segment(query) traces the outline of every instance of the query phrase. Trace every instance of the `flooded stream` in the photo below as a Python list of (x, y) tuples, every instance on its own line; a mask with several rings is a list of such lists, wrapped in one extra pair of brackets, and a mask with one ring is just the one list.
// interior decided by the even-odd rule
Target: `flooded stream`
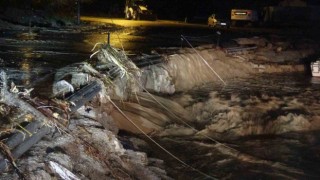
[[(316, 124), (320, 116), (320, 80), (304, 74), (267, 74), (249, 78), (229, 80), (226, 87), (208, 84), (196, 89), (174, 95), (170, 98), (180, 103), (186, 109), (192, 111), (197, 121), (197, 129), (201, 132), (209, 133), (211, 137), (216, 138), (229, 147), (257, 159), (253, 161), (245, 156), (237, 156), (222, 149), (214, 142), (206, 138), (186, 137), (167, 137), (158, 139), (159, 143), (189, 165), (206, 174), (219, 179), (319, 179), (320, 157), (320, 124)], [(106, 40), (106, 31), (95, 33), (55, 33), (47, 31), (33, 35), (19, 32), (6, 32), (1, 32), (0, 41), (0, 66), (8, 72), (10, 79), (20, 86), (27, 86), (39, 78), (51, 73), (56, 69), (72, 63), (83, 61), (88, 59), (94, 44), (101, 41)], [(124, 44), (124, 48), (130, 52), (135, 52), (140, 49), (148, 50), (168, 42), (166, 46), (179, 46), (180, 39), (173, 36), (164, 40), (159, 30), (158, 36), (144, 38), (136, 33), (137, 30), (126, 29), (119, 32), (121, 38), (117, 40), (117, 34), (112, 35), (112, 40), (117, 48), (122, 48), (120, 44)], [(148, 152), (148, 156), (153, 156), (164, 160), (169, 175), (175, 179), (208, 179), (206, 177), (176, 161), (151, 143), (152, 150)], [(236, 126), (229, 129), (224, 129), (219, 133), (210, 134), (210, 128), (217, 129), (222, 127), (212, 127), (217, 118), (223, 118), (225, 112), (232, 110), (236, 112), (241, 110), (240, 114), (245, 115), (247, 119), (253, 119), (260, 122), (249, 128), (245, 127), (242, 134), (238, 134), (243, 126), (239, 124), (240, 128)], [(314, 119), (309, 125), (314, 130), (295, 129), (299, 125), (282, 126), (289, 129), (276, 129), (276, 125), (269, 122), (280, 117), (294, 117), (287, 121), (295, 121), (295, 117), (302, 115), (305, 120)], [(187, 96), (192, 99), (183, 105), (179, 100)], [(214, 106), (209, 106), (213, 100), (218, 100)]]
[[(223, 87), (210, 84), (205, 85), (200, 88), (178, 95), (183, 96), (190, 95), (193, 100), (188, 106), (195, 108), (195, 104), (205, 102), (211, 101), (210, 93), (215, 92), (215, 97), (224, 103), (221, 104), (219, 113), (213, 110), (214, 106), (208, 107), (210, 103), (205, 103), (206, 107), (198, 109), (193, 109), (199, 122), (202, 126), (197, 127), (198, 131), (208, 128), (213, 121), (218, 121), (220, 112), (240, 106), (241, 109), (254, 111), (250, 118), (260, 122), (249, 128), (242, 124), (238, 124), (231, 129), (226, 128), (222, 126), (216, 129), (221, 135), (213, 133), (209, 136), (228, 146), (221, 149), (221, 145), (205, 137), (197, 138), (193, 136), (189, 137), (166, 137), (159, 140), (160, 144), (176, 155), (189, 165), (206, 174), (219, 179), (318, 179), (320, 175), (318, 170), (320, 166), (320, 139), (319, 122), (312, 124), (314, 130), (302, 131), (294, 131), (294, 124), (284, 125), (276, 124), (284, 129), (274, 130), (270, 122), (280, 116), (286, 116), (290, 113), (294, 115), (302, 115), (311, 122), (310, 118), (319, 119), (320, 109), (319, 79), (312, 78), (304, 74), (298, 73), (294, 74), (267, 74), (251, 78), (237, 79), (228, 82), (227, 86)], [(153, 149), (150, 154), (165, 160), (169, 174), (176, 179), (211, 179), (189, 167), (186, 167), (169, 156), (160, 150), (153, 151), (158, 148), (152, 145)], [(279, 103), (279, 106), (272, 108), (265, 112), (261, 112), (260, 106), (266, 106), (262, 108), (268, 109), (270, 99), (273, 99), (271, 104), (275, 104)], [(288, 99), (292, 102), (300, 102), (302, 106), (289, 107)], [(239, 131), (233, 130), (242, 126), (242, 134), (235, 134)], [(247, 112), (242, 112), (242, 121), (249, 120), (244, 117)], [(221, 106), (227, 106), (225, 109)], [(284, 130), (288, 127), (288, 131)]]

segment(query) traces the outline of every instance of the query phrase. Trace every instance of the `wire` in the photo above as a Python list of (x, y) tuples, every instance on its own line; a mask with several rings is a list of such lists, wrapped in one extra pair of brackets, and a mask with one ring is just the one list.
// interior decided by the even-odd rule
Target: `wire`
[[(110, 98), (111, 97), (108, 97), (110, 102), (112, 103), (115, 108), (131, 123), (141, 132), (149, 139), (160, 148), (168, 154), (179, 162), (193, 170), (203, 175), (208, 178), (213, 179), (217, 179), (213, 177), (191, 166), (186, 163), (173, 154), (169, 151), (163, 147), (147, 134), (138, 126), (127, 116), (121, 110)], [(178, 117), (162, 104), (153, 97), (152, 94), (147, 91), (132, 74), (129, 73), (129, 76), (131, 76), (134, 78), (141, 88), (143, 88), (147, 93), (152, 96), (154, 100), (168, 111), (170, 112), (179, 119), (181, 119)], [(122, 48), (122, 49), (124, 53), (124, 48), (118, 33), (116, 33)], [(111, 19), (112, 23), (115, 24), (112, 18)], [(127, 58), (129, 57), (125, 56), (126, 59), (129, 59)], [(193, 126), (188, 125), (191, 127)], [(184, 122), (183, 120), (182, 122)]]
[[(148, 95), (157, 103), (163, 108), (167, 111), (172, 115), (174, 116), (181, 122), (185, 125), (190, 128), (196, 132), (198, 132), (200, 131), (196, 129), (188, 123), (184, 121), (169, 109), (155, 98), (148, 90), (141, 85), (137, 79), (136, 80), (137, 82), (142, 89), (147, 92)], [(235, 149), (222, 143), (221, 143), (218, 141), (206, 135), (202, 134), (199, 135), (202, 136), (206, 138), (207, 138), (215, 143), (219, 144), (229, 149), (236, 151), (239, 151)]]
[(108, 99), (111, 103), (121, 114), (122, 115), (134, 126), (144, 135), (151, 141), (168, 154), (182, 164), (187, 167), (203, 175), (208, 178), (213, 179), (217, 179), (213, 177), (193, 167), (189, 165), (173, 154), (165, 148), (158, 143), (151, 137), (146, 133), (137, 125), (117, 106), (110, 98), (109, 96)]
[(203, 61), (210, 69), (223, 83), (224, 85), (228, 85), (226, 83), (219, 75), (208, 63), (198, 52), (191, 44), (185, 37), (186, 36), (181, 35), (181, 36), (189, 45), (196, 53)]

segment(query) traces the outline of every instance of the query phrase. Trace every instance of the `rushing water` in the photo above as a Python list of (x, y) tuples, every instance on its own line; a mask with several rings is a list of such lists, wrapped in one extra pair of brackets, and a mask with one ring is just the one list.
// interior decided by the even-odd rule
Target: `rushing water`
[[(303, 132), (288, 132), (280, 134), (268, 134), (245, 136), (234, 139), (225, 140), (222, 142), (242, 153), (257, 158), (254, 162), (245, 157), (237, 157), (218, 148), (216, 143), (206, 139), (198, 140), (191, 137), (177, 138), (173, 137), (158, 139), (159, 143), (182, 160), (194, 168), (200, 171), (200, 173), (189, 167), (184, 166), (154, 145), (148, 156), (155, 156), (165, 160), (166, 169), (174, 179), (208, 179), (203, 173), (222, 179), (319, 179), (320, 157), (320, 130)], [(6, 69), (11, 79), (22, 86), (26, 86), (41, 77), (52, 72), (56, 69), (72, 63), (82, 61), (89, 58), (92, 46), (96, 43), (106, 40), (106, 32), (92, 33), (59, 33), (45, 32), (33, 35), (17, 32), (11, 32), (5, 31), (0, 38), (0, 61), (2, 68)], [(311, 114), (319, 117), (320, 80), (303, 74), (282, 74), (274, 75), (268, 74), (244, 79), (236, 79), (229, 81), (227, 86), (223, 87), (212, 84), (207, 84), (200, 88), (184, 93), (192, 96), (195, 103), (207, 101), (211, 92), (217, 92), (218, 97), (227, 101), (234, 95), (241, 99), (240, 103), (254, 96), (260, 98), (265, 95), (282, 99), (287, 98), (297, 99), (311, 110), (305, 113), (305, 109), (294, 109), (293, 113)], [(121, 43), (125, 42), (124, 48), (132, 51), (150, 45), (150, 40), (130, 34), (132, 30), (120, 31), (121, 40), (114, 41), (117, 47), (121, 48)], [(150, 47), (163, 43), (160, 31), (156, 42)], [(171, 40), (172, 45), (179, 45), (179, 38), (171, 38)], [(112, 39), (117, 39), (115, 34)]]
[[(249, 135), (231, 139), (222, 140), (222, 142), (233, 149), (238, 150), (234, 153), (229, 153), (229, 148), (221, 148), (214, 142), (206, 138), (199, 140), (192, 137), (187, 137), (179, 138), (173, 137), (158, 139), (161, 145), (162, 145), (182, 160), (197, 170), (185, 166), (160, 150), (152, 151), (151, 155), (164, 159), (166, 163), (169, 174), (176, 179), (210, 179), (201, 173), (203, 173), (219, 179), (319, 179), (320, 175), (319, 171), (320, 163), (320, 130), (315, 127), (315, 131), (291, 132), (272, 134)], [(208, 84), (198, 89), (188, 92), (195, 100), (203, 102), (208, 100), (210, 92), (216, 91), (219, 97), (228, 101), (234, 93), (244, 102), (252, 97), (269, 96), (281, 99), (293, 98), (307, 106), (312, 112), (305, 112), (305, 109), (293, 109), (291, 113), (310, 115), (319, 117), (320, 97), (320, 79), (314, 78), (304, 74), (293, 74), (269, 74), (248, 78), (229, 81), (226, 87), (216, 86), (212, 84)], [(279, 112), (273, 111), (269, 112), (269, 116), (278, 116), (273, 113), (280, 113), (284, 114), (289, 112), (280, 112), (284, 110), (279, 109)], [(154, 145), (153, 149), (158, 149)]]

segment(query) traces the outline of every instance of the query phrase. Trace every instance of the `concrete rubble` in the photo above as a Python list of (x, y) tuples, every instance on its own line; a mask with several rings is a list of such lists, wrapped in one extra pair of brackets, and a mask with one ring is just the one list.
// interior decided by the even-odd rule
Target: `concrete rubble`
[[(55, 75), (55, 81), (52, 91), (54, 97), (59, 98), (63, 98), (69, 93), (77, 92), (78, 93), (82, 90), (80, 86), (90, 83), (93, 79), (101, 85), (100, 92), (94, 101), (97, 104), (105, 104), (102, 106), (96, 105), (90, 108), (87, 105), (85, 110), (79, 108), (79, 113), (85, 113), (82, 115), (77, 113), (72, 115), (66, 126), (55, 120), (60, 119), (61, 114), (47, 110), (46, 115), (53, 115), (49, 118), (45, 118), (48, 127), (55, 131), (46, 131), (47, 136), (28, 151), (28, 154), (21, 158), (13, 168), (20, 173), (3, 173), (0, 178), (13, 179), (23, 176), (28, 179), (53, 179), (57, 178), (72, 179), (141, 179), (170, 179), (162, 168), (162, 164), (156, 163), (157, 166), (152, 165), (154, 160), (149, 163), (146, 153), (138, 152), (133, 149), (124, 149), (121, 143), (116, 137), (117, 127), (108, 120), (109, 115), (104, 112), (96, 112), (96, 110), (104, 110), (108, 107), (105, 103), (108, 97), (106, 84), (110, 82), (88, 64), (84, 63), (80, 63), (67, 67)], [(1, 95), (4, 105), (2, 106), (5, 110), (9, 101), (7, 95), (11, 96), (19, 102), (15, 104), (18, 108), (22, 109), (28, 106), (19, 106), (25, 102), (19, 98), (19, 94), (10, 94), (6, 91), (7, 87), (5, 77), (2, 80), (1, 92), (6, 92)], [(9, 161), (14, 164), (14, 161), (20, 156), (11, 155), (9, 152), (1, 156), (1, 163), (5, 158), (14, 157)], [(41, 112), (26, 109), (25, 111), (31, 115), (36, 114), (41, 114)], [(76, 102), (70, 99), (70, 110), (73, 106), (77, 106)], [(114, 92), (113, 96), (124, 95), (109, 89), (111, 93)], [(124, 86), (131, 85), (130, 79), (127, 77), (128, 85), (125, 80)], [(5, 171), (12, 169), (7, 163)], [(45, 109), (51, 107), (45, 105), (41, 108)], [(62, 101), (60, 105), (69, 106)], [(128, 72), (123, 69), (121, 69), (123, 74)], [(71, 76), (69, 80), (64, 78)], [(36, 136), (37, 131), (31, 137)], [(4, 143), (2, 148), (7, 147)], [(130, 90), (135, 91), (132, 87)], [(15, 93), (19, 93), (18, 89)], [(83, 98), (87, 98), (85, 94)], [(49, 123), (52, 119), (53, 123)], [(87, 100), (93, 100), (92, 98)]]
[[(138, 152), (128, 149), (124, 149), (120, 142), (113, 133), (108, 130), (103, 128), (100, 123), (86, 118), (81, 118), (77, 119), (71, 119), (68, 129), (70, 130), (70, 134), (56, 132), (47, 136), (30, 150), (27, 155), (18, 162), (18, 166), (24, 174), (28, 174), (27, 179), (43, 179), (64, 178), (52, 168), (50, 164), (55, 163), (67, 169), (72, 172), (76, 178), (69, 177), (69, 179), (138, 179), (142, 177), (145, 179), (169, 179), (164, 171), (154, 171), (153, 169), (161, 168), (150, 165), (146, 154), (142, 152)], [(1, 178), (12, 179), (18, 178), (15, 174), (2, 174)]]

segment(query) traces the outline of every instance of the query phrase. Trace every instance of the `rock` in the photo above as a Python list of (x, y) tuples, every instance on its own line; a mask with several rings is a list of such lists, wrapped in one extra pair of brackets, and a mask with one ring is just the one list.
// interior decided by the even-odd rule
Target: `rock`
[(159, 93), (172, 94), (175, 92), (175, 88), (173, 84), (172, 79), (167, 70), (160, 65), (155, 65), (151, 66), (148, 66), (144, 68), (143, 69), (141, 79), (142, 83), (148, 91), (153, 92)]
[[(148, 157), (145, 153), (124, 149), (117, 137), (111, 132), (105, 129), (97, 122), (84, 118), (71, 120), (68, 133), (49, 135), (43, 140), (31, 148), (26, 158), (20, 159), (16, 162), (23, 174), (27, 175), (27, 179), (58, 179), (56, 178), (73, 179), (125, 179), (129, 177), (133, 179), (160, 179), (160, 177), (168, 178), (162, 170), (152, 171), (149, 167)], [(12, 177), (10, 174), (1, 174), (0, 179)], [(59, 169), (64, 171), (59, 173)]]
[(67, 93), (74, 92), (74, 88), (71, 84), (64, 80), (60, 80), (62, 81), (59, 81), (55, 83), (54, 84), (52, 88), (52, 92), (54, 97), (56, 97), (65, 96)]
[(84, 73), (74, 73), (73, 75), (72, 73), (71, 84), (72, 84), (74, 88), (79, 88), (84, 85), (88, 84), (89, 80), (89, 75)]
[(122, 157), (123, 158), (127, 158), (128, 161), (130, 158), (130, 161), (140, 164), (144, 165), (148, 165), (148, 159), (146, 153), (140, 152), (135, 152), (131, 150), (127, 150)]
[(108, 129), (115, 134), (118, 134), (119, 130), (119, 128), (116, 124), (116, 123), (109, 114), (108, 114), (104, 112), (103, 112), (98, 116), (98, 120), (101, 124), (101, 125), (107, 129)]
[(152, 158), (147, 159), (149, 160), (149, 165), (152, 166), (157, 167), (164, 168), (164, 161), (160, 159)]
[[(49, 153), (47, 157), (47, 159), (49, 162), (53, 161), (59, 164), (59, 165), (64, 167), (65, 168), (69, 169), (73, 169), (73, 166), (71, 157), (65, 154), (60, 152), (61, 153), (57, 152), (52, 152), (54, 153)], [(55, 150), (53, 149), (52, 149), (53, 151)]]
[[(129, 140), (133, 147), (133, 149), (142, 151), (143, 150), (144, 152), (148, 152), (145, 150), (149, 148), (149, 147), (147, 142), (139, 138), (134, 137), (130, 137)], [(149, 163), (150, 165), (150, 162)]]
[(70, 180), (80, 180), (80, 178), (79, 178), (75, 175), (69, 170), (59, 164), (52, 161), (50, 161), (49, 164), (50, 169), (61, 178), (63, 179)]

